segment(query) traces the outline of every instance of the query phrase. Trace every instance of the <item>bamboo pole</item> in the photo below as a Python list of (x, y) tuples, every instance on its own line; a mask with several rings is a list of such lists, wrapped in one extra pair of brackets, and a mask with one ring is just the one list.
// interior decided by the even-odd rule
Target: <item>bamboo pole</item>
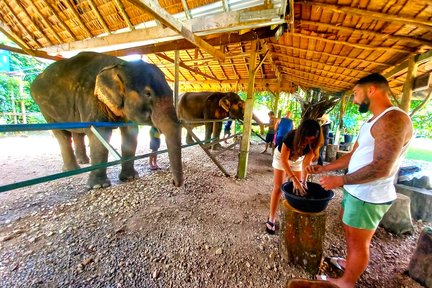
[(257, 40), (251, 42), (252, 47), (249, 62), (249, 78), (247, 96), (245, 103), (244, 123), (243, 130), (243, 134), (241, 142), (240, 151), (239, 161), (237, 173), (237, 177), (240, 179), (245, 179), (247, 175), (248, 157), (250, 145), (251, 129), (252, 116), (252, 112), (254, 100), (254, 92), (255, 74), (256, 70), (255, 69), (257, 46)]
[(178, 108), (177, 107), (177, 105), (179, 98), (179, 65), (180, 59), (179, 54), (179, 50), (175, 50), (175, 63), (174, 82), (174, 107)]
[(409, 112), (410, 105), (413, 92), (414, 81), (417, 73), (418, 64), (416, 62), (415, 56), (413, 56), (409, 59), (408, 66), (408, 71), (407, 71), (405, 83), (403, 88), (403, 92), (402, 99), (400, 107), (402, 109), (406, 112)]

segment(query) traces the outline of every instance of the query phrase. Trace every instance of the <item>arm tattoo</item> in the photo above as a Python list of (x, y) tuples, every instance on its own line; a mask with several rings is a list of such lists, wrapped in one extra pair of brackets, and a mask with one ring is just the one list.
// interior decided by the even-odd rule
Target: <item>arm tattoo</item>
[(382, 178), (386, 177), (394, 171), (396, 162), (400, 156), (403, 146), (407, 143), (410, 138), (412, 129), (410, 122), (406, 115), (398, 111), (389, 111), (378, 120), (371, 128), (371, 133), (375, 141), (374, 148), (373, 161), (369, 164), (352, 173), (348, 174), (344, 176), (344, 184), (358, 184), (370, 182)]

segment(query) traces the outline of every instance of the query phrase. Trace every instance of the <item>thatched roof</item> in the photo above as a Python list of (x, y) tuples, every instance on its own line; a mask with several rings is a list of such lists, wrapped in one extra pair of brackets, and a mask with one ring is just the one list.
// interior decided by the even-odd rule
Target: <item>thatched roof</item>
[(174, 68), (175, 50), (179, 50), (180, 67), (179, 82), (182, 91), (199, 90), (229, 90), (246, 89), (249, 77), (248, 70), (250, 51), (258, 44), (257, 64), (262, 64), (257, 69), (255, 85), (257, 90), (290, 91), (298, 85), (306, 88), (315, 87), (330, 91), (345, 91), (351, 89), (356, 80), (372, 72), (380, 72), (390, 77), (392, 90), (397, 94), (401, 93), (408, 70), (408, 60), (417, 54), (418, 76), (432, 70), (432, 2), (428, 0), (367, 0), (350, 1), (336, 0), (304, 1), (268, 0), (264, 1), (250, 0), (162, 0), (158, 1), (148, 0), (4, 0), (0, 2), (0, 30), (27, 52), (38, 56), (49, 55), (61, 55), (68, 51), (93, 50), (122, 56), (134, 53), (145, 54), (148, 60), (161, 68), (169, 81), (174, 81)]

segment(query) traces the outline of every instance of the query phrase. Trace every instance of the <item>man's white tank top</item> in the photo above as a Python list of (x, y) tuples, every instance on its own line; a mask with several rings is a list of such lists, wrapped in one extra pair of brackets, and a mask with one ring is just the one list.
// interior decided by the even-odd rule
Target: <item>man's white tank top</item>
[[(389, 202), (396, 199), (396, 191), (394, 185), (394, 179), (401, 161), (410, 143), (407, 143), (403, 148), (400, 156), (394, 167), (392, 169), (392, 174), (388, 177), (379, 179), (366, 183), (361, 184), (343, 185), (346, 191), (355, 197), (363, 201), (377, 204)], [(374, 119), (369, 122), (365, 122), (362, 126), (359, 133), (358, 142), (358, 146), (350, 160), (348, 168), (348, 174), (352, 173), (369, 164), (373, 161), (374, 145), (375, 141), (371, 134), (371, 128), (384, 114), (392, 110), (397, 110), (406, 114), (404, 111), (396, 107), (389, 107)]]

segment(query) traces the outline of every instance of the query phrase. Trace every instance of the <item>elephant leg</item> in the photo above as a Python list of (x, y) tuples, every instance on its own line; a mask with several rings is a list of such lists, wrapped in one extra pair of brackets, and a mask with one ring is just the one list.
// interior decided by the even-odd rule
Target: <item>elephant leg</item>
[(195, 142), (194, 141), (192, 136), (188, 131), (186, 137), (186, 142), (187, 144), (191, 144)]
[(85, 164), (89, 163), (89, 159), (86, 153), (85, 140), (84, 141), (85, 135), (86, 134), (80, 133), (72, 133), (73, 140), (74, 144), (76, 158), (78, 163), (81, 164)]
[[(129, 126), (125, 127), (120, 127), (122, 139), (121, 151), (122, 149), (122, 158), (134, 157), (136, 152), (138, 132), (138, 126)], [(133, 179), (140, 177), (138, 173), (134, 168), (134, 161), (132, 160), (126, 162), (122, 162), (122, 168), (119, 177), (120, 181), (125, 181)]]
[[(105, 147), (93, 133), (89, 131), (88, 135), (90, 147), (90, 152), (91, 164), (94, 165), (107, 162), (108, 158), (108, 151)], [(106, 171), (106, 167), (91, 171), (87, 183), (87, 187), (91, 189), (95, 189), (110, 186), (111, 184), (107, 176)], [(99, 132), (108, 143), (112, 133), (112, 130), (108, 128), (98, 128)]]
[[(222, 122), (216, 122), (214, 126), (213, 133), (213, 138), (217, 139), (215, 140), (220, 140), (220, 135), (222, 128)], [(220, 143), (217, 143), (213, 145), (212, 149), (216, 150), (217, 149), (221, 147), (222, 147)]]
[(205, 141), (209, 141), (211, 139), (213, 128), (213, 124), (211, 121), (210, 123), (206, 123), (205, 126)]
[(74, 152), (72, 146), (72, 139), (71, 132), (63, 130), (53, 130), (53, 133), (57, 140), (60, 146), (62, 158), (63, 158), (63, 165), (62, 170), (64, 171), (68, 171), (78, 169), (80, 168), (75, 157)]

